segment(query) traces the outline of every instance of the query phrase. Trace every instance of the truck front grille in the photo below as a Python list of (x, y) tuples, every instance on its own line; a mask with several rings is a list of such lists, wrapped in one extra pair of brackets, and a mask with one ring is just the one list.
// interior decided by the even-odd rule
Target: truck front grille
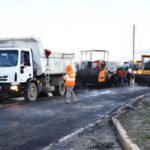
[(1, 90), (6, 90), (10, 89), (11, 84), (10, 83), (4, 84), (6, 83), (0, 83)]
[(7, 81), (8, 77), (9, 76), (0, 76), (0, 81)]

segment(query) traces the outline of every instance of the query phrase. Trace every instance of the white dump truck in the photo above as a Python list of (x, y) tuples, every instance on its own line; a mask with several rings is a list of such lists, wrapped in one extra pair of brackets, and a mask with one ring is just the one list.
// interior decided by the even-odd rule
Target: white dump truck
[(64, 95), (65, 91), (63, 76), (65, 73), (65, 69), (66, 65), (70, 65), (74, 67), (74, 54), (58, 53), (54, 53), (46, 49), (44, 49), (42, 44), (39, 38), (30, 37), (32, 38), (12, 38), (0, 39), (0, 99), (7, 97), (13, 97), (24, 96), (26, 101), (35, 101), (39, 95), (45, 96), (51, 92), (55, 96), (59, 96)]

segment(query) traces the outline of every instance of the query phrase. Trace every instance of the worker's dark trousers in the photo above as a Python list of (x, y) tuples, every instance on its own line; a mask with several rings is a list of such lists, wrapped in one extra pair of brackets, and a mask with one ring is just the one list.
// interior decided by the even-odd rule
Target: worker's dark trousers
[(66, 92), (66, 101), (67, 103), (71, 103), (71, 100), (73, 100), (73, 102), (77, 102), (78, 100), (73, 90), (74, 87), (67, 87)]
[(119, 87), (123, 87), (124, 84), (123, 77), (118, 77), (117, 82), (117, 86)]

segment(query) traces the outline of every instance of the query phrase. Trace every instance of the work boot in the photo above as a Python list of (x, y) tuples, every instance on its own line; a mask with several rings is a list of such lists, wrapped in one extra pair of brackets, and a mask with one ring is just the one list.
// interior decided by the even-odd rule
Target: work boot
[(66, 100), (66, 103), (69, 104), (72, 102), (70, 100)]
[(77, 100), (74, 100), (73, 102), (74, 104), (79, 102), (78, 98)]

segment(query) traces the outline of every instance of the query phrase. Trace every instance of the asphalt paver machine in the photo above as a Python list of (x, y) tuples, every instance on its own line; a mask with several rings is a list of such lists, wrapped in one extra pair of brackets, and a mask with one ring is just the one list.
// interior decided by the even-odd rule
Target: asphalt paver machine
[(76, 82), (76, 86), (78, 87), (82, 86), (83, 87), (88, 85), (99, 86), (100, 84), (104, 84), (105, 83), (101, 83), (106, 81), (104, 80), (106, 79), (102, 79), (102, 82), (99, 80), (99, 75), (101, 71), (107, 70), (108, 66), (108, 60), (109, 52), (106, 50), (85, 50), (81, 51), (81, 61), (78, 71), (77, 69)]

